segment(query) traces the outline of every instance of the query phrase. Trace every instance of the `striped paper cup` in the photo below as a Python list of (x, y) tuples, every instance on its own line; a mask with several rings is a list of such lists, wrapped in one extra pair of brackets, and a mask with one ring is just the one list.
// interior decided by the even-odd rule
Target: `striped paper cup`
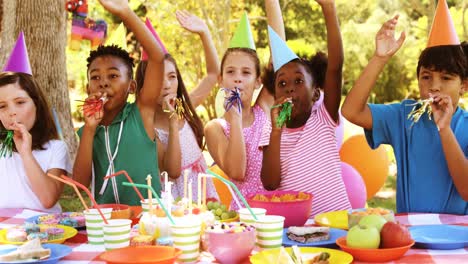
[(196, 262), (199, 256), (200, 247), (199, 249), (200, 242), (201, 224), (199, 218), (193, 217), (183, 217), (179, 220), (177, 220), (175, 224), (171, 225), (171, 230), (173, 241), (174, 247), (180, 249), (182, 252), (178, 259), (179, 262), (187, 263), (191, 263)]
[[(149, 199), (144, 199), (144, 201), (140, 201), (142, 207), (142, 211), (144, 212), (148, 212), (149, 210)], [(153, 198), (152, 201), (152, 205), (154, 209), (158, 204), (158, 203), (157, 199)]]
[(257, 236), (256, 234), (257, 240), (257, 246), (261, 249), (267, 249), (280, 248), (282, 245), (282, 241), (284, 222), (285, 218), (283, 216), (271, 215), (267, 215), (265, 216), (259, 217), (255, 224), (256, 228)]
[[(242, 208), (238, 210), (240, 223), (241, 222), (245, 222), (244, 223), (253, 225), (255, 224), (255, 220), (250, 212), (247, 208)], [(266, 215), (266, 209), (262, 208), (251, 208), (255, 216), (258, 218)]]
[[(87, 233), (88, 241), (89, 244), (98, 245), (104, 245), (104, 240), (103, 229), (104, 222), (102, 218), (97, 209), (91, 209), (83, 211), (85, 217), (85, 221)], [(111, 217), (112, 208), (102, 208), (101, 211), (106, 219), (108, 221)]]
[(107, 225), (105, 223), (102, 229), (104, 233), (104, 246), (106, 250), (110, 250), (118, 248), (128, 247), (130, 244), (130, 232), (131, 228), (132, 220), (128, 219), (111, 219)]

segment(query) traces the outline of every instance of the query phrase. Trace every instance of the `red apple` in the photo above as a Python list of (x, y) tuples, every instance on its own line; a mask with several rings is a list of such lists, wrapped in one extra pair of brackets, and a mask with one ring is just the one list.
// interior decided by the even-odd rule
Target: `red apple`
[(412, 240), (411, 234), (410, 233), (406, 226), (393, 222), (388, 222), (383, 225), (381, 232), (381, 248), (392, 248), (405, 246), (410, 244)]

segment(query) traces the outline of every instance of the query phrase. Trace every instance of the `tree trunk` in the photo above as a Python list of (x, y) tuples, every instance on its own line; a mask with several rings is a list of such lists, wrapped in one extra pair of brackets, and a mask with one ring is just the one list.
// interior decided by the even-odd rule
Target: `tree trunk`
[(47, 97), (50, 107), (55, 109), (59, 119), (64, 141), (67, 143), (72, 160), (74, 158), (77, 146), (77, 142), (72, 122), (67, 81), (66, 62), (66, 53), (65, 55), (67, 40), (67, 16), (64, 0), (0, 0), (2, 9), (1, 20), (1, 38), (0, 61), (1, 65), (4, 65), (20, 31), (24, 32), (27, 47), (33, 75), (39, 84), (43, 92)]

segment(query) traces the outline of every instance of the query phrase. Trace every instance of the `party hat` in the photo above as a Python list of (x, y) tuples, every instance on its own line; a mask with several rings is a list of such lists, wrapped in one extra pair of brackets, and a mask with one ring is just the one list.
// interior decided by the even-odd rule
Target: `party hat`
[(229, 46), (229, 48), (249, 48), (255, 50), (256, 50), (252, 32), (250, 26), (250, 25), (246, 11), (244, 13), (234, 34), (234, 35), (231, 40)]
[(269, 26), (268, 27), (269, 37), (270, 43), (270, 47), (272, 55), (273, 64), (274, 70), (275, 72), (279, 70), (282, 66), (291, 61), (298, 58), (298, 56), (287, 46), (286, 42), (282, 40), (276, 32)]
[(439, 0), (436, 9), (430, 33), (428, 42), (427, 47), (430, 47), (446, 45), (459, 45), (460, 43), (459, 39), (457, 35), (453, 21), (450, 14), (446, 0)]
[(32, 72), (30, 64), (27, 50), (23, 32), (20, 32), (19, 36), (7, 62), (2, 71), (20, 72), (32, 75)]
[[(154, 28), (149, 18), (146, 18), (145, 24), (150, 31), (153, 35), (160, 46), (164, 54), (167, 54), (168, 52), (165, 46), (157, 33)], [(148, 56), (145, 50), (143, 49), (142, 51), (141, 60), (144, 61), (148, 59)]]
[(122, 22), (110, 36), (109, 37), (106, 41), (105, 44), (108, 45), (115, 45), (125, 50), (127, 50), (126, 31), (125, 27), (124, 26)]

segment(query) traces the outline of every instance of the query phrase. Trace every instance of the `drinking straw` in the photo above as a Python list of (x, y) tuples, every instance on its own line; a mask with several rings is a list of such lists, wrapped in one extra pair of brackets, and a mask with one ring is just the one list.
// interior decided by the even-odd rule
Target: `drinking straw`
[(89, 190), (85, 186), (78, 182), (74, 180), (69, 177), (62, 175), (61, 176), (62, 178), (74, 184), (78, 187), (85, 191), (86, 193), (89, 197), (92, 202), (95, 209), (97, 209), (98, 212), (106, 225), (108, 222), (104, 216), (97, 203), (92, 195)]
[[(148, 187), (148, 198), (149, 214), (151, 215), (153, 214), (152, 203), (152, 194), (150, 189)], [(151, 175), (148, 175), (146, 179), (147, 180), (147, 184), (148, 186), (152, 186), (151, 181), (152, 178)]]
[[(116, 176), (123, 174), (124, 174), (129, 182), (134, 183), (132, 179), (125, 170), (122, 170), (110, 175), (109, 175), (105, 177), (104, 176), (104, 180), (109, 179)], [(144, 198), (141, 193), (138, 189), (139, 188), (134, 187), (134, 189), (137, 194), (142, 202), (144, 202)]]
[[(240, 209), (241, 207), (242, 209), (241, 203), (239, 201), (238, 196), (237, 198), (236, 194), (230, 185), (226, 185), (226, 186), (228, 189), (234, 201)], [(206, 177), (215, 178), (214, 176), (207, 174), (204, 175), (205, 179)]]
[(230, 186), (234, 189), (237, 194), (241, 199), (244, 204), (255, 220), (258, 220), (256, 216), (247, 202), (245, 198), (241, 193), (235, 184), (221, 176), (208, 169), (207, 172), (224, 183), (225, 184)]
[(89, 210), (89, 209), (81, 194), (78, 189), (76, 185), (61, 178), (52, 174), (48, 173), (47, 174), (48, 176), (54, 179), (70, 186), (74, 189), (80, 200), (85, 209), (85, 210)]
[(168, 217), (172, 224), (176, 224), (175, 223), (171, 215), (163, 204), (159, 198), (159, 197), (155, 191), (152, 186), (147, 186), (149, 185), (131, 183), (127, 182), (123, 182), (122, 185), (127, 186), (134, 186), (139, 188), (143, 188), (151, 190), (151, 191), (154, 195), (156, 197), (157, 201), (164, 211)]

